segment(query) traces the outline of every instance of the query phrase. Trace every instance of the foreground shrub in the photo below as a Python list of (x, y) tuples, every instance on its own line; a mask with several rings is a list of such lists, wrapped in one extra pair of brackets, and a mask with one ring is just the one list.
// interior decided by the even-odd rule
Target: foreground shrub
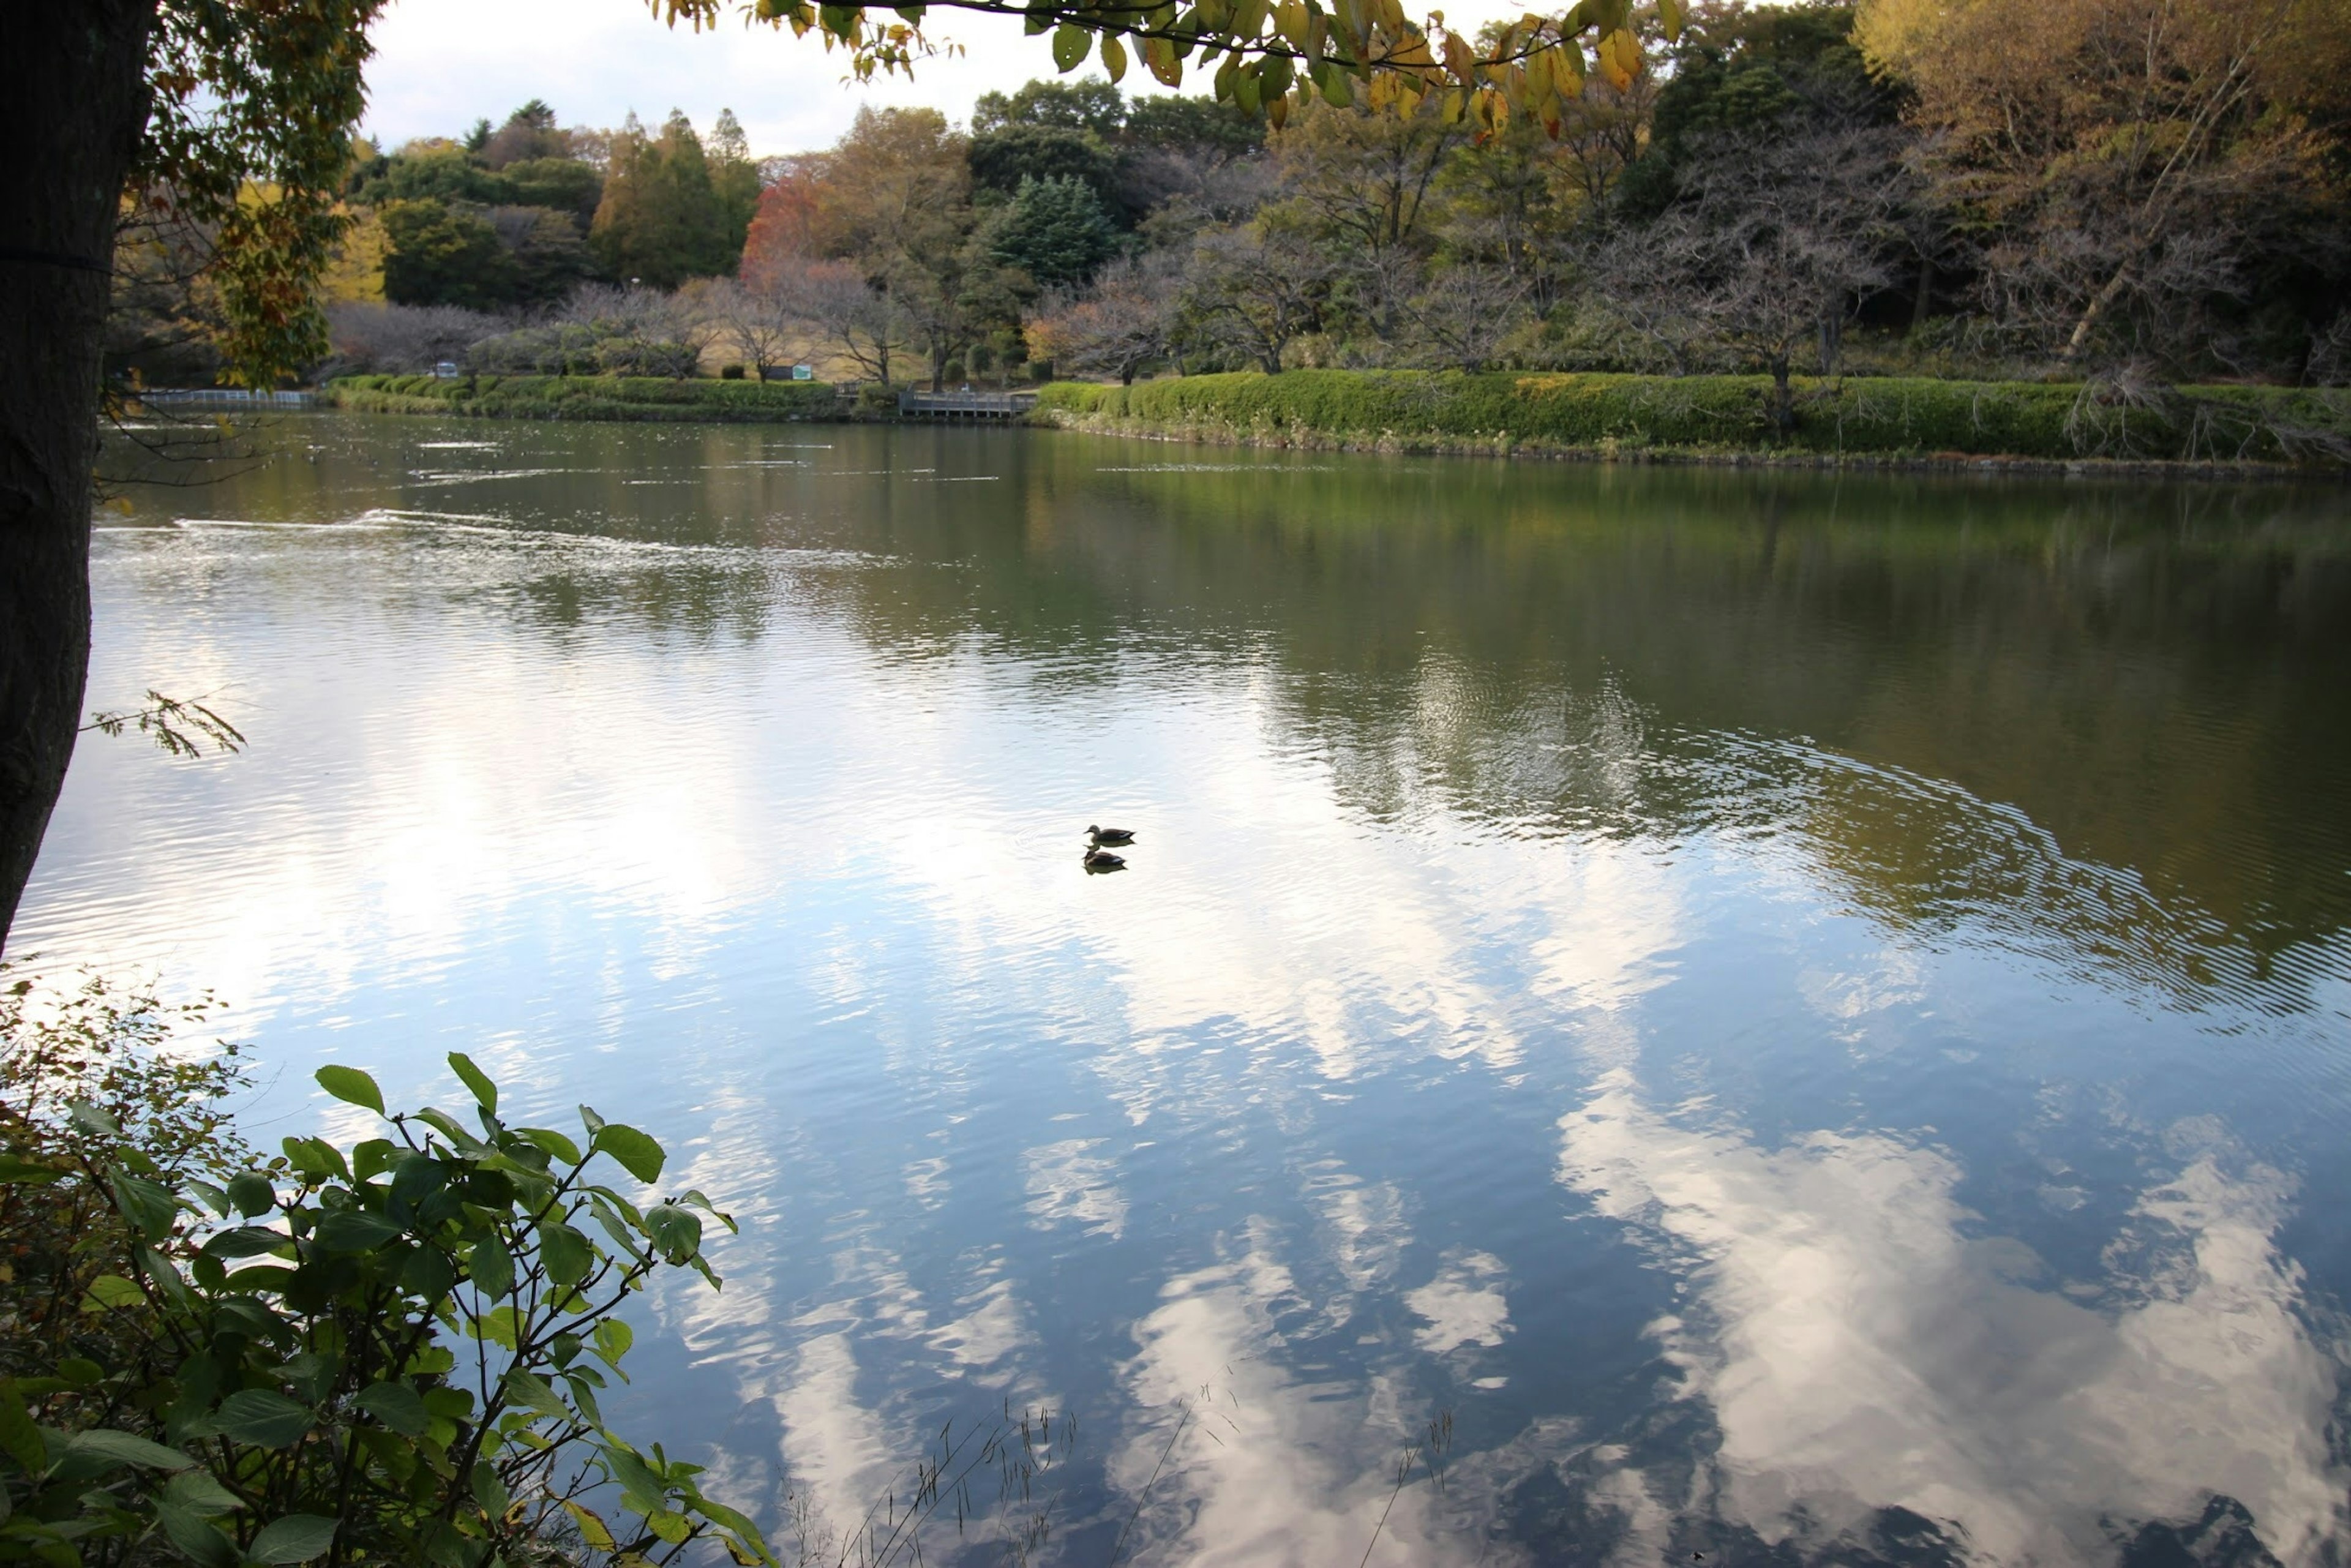
[(255, 1159), (219, 1123), (218, 1097), (244, 1081), (234, 1058), (180, 1063), (150, 1050), (168, 1019), (149, 998), (116, 1005), (99, 987), (46, 1019), (31, 1019), (21, 983), (1, 1010), (0, 1084), (7, 1088), (0, 1165), (12, 1305), (0, 1328), (7, 1375), (0, 1380), (0, 1561), (131, 1563), (174, 1557), (209, 1568), (319, 1561), (476, 1568), (544, 1561), (559, 1538), (569, 1562), (622, 1564), (669, 1560), (698, 1535), (714, 1534), (739, 1563), (774, 1563), (755, 1525), (699, 1491), (698, 1469), (620, 1437), (599, 1407), (633, 1339), (617, 1309), (662, 1270), (691, 1269), (718, 1286), (702, 1250), (705, 1219), (734, 1228), (698, 1191), (643, 1204), (622, 1188), (658, 1181), (666, 1160), (653, 1138), (580, 1107), (580, 1134), (507, 1124), (496, 1085), (461, 1053), (448, 1060), (474, 1100), (473, 1126), (437, 1108), (391, 1115), (372, 1078), (349, 1067), (319, 1070), (328, 1092), (383, 1118), (383, 1132), (346, 1147), (293, 1136), (268, 1160)]

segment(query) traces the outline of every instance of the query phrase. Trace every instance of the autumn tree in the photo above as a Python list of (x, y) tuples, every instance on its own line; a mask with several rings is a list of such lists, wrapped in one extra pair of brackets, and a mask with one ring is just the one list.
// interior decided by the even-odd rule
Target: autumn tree
[(1874, 0), (1863, 9), (1858, 37), (1872, 59), (1907, 86), (1943, 202), (1978, 242), (1979, 303), (2015, 347), (2069, 366), (2139, 353), (2182, 364), (2212, 340), (2211, 309), (2247, 298), (2258, 270), (2293, 243), (2273, 228), (2279, 216), (2340, 203), (2327, 184), (2327, 148), (2314, 125), (2340, 111), (2351, 55), (2351, 13), (2325, 0)]

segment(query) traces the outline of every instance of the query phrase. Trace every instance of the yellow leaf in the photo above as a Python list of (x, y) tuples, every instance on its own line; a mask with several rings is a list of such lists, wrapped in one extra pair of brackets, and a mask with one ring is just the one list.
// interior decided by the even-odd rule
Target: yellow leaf
[(595, 1550), (608, 1552), (615, 1550), (616, 1542), (609, 1529), (598, 1515), (575, 1502), (565, 1500), (563, 1506), (578, 1524), (587, 1543)]
[(1100, 53), (1103, 67), (1114, 85), (1122, 80), (1127, 68), (1127, 53), (1123, 44), (1115, 36), (1105, 33), (1101, 39)]
[(1685, 25), (1685, 11), (1677, 0), (1657, 0), (1660, 22), (1667, 39), (1670, 42), (1677, 41)]
[(1279, 0), (1275, 14), (1277, 30), (1295, 48), (1302, 52), (1307, 51), (1310, 37), (1307, 7), (1302, 0)]

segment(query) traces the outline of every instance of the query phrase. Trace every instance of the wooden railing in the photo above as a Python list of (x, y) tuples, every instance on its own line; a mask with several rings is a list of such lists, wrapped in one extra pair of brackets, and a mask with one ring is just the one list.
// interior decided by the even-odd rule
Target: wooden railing
[(1037, 401), (1037, 394), (1030, 392), (933, 392), (907, 391), (899, 393), (899, 412), (902, 417), (928, 418), (1017, 419), (1026, 414)]

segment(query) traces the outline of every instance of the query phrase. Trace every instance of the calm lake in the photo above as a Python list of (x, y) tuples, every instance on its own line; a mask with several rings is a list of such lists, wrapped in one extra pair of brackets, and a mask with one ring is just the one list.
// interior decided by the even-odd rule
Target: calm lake
[[(2351, 1539), (2351, 494), (2345, 490), (1567, 466), (1243, 452), (1002, 430), (516, 425), (318, 414), (267, 426), (273, 456), (186, 487), (137, 486), (96, 536), (94, 707), (209, 692), (252, 747), (191, 765), (134, 741), (84, 737), (13, 948), (221, 997), (211, 1030), (254, 1044), (264, 1085), (245, 1115), (255, 1138), (368, 1121), (310, 1086), (322, 1061), (369, 1068), (395, 1101), (464, 1103), (443, 1055), (465, 1049), (504, 1081), (515, 1120), (563, 1125), (580, 1101), (646, 1128), (745, 1228), (716, 1249), (724, 1292), (679, 1284), (646, 1300), (622, 1428), (702, 1458), (785, 1550), (841, 1548), (938, 1440), (1043, 1407), (1061, 1412), (1027, 1505), (984, 1469), (924, 1537), (925, 1560), (1083, 1564), (1628, 1563), (2335, 1564)], [(1089, 876), (1079, 859), (1087, 823), (1134, 828), (1125, 872)]]

